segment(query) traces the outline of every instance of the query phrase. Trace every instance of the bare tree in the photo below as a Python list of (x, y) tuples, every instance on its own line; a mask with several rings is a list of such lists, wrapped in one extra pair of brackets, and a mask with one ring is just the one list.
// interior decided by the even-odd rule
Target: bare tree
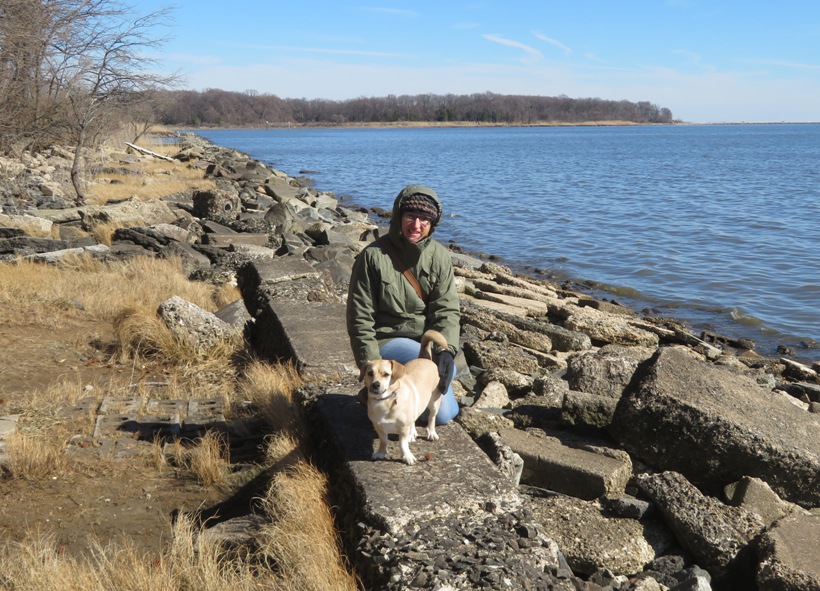
[(160, 10), (144, 16), (134, 16), (129, 8), (112, 0), (64, 0), (65, 4), (74, 4), (73, 8), (82, 8), (81, 12), (74, 12), (75, 18), (69, 20), (60, 37), (58, 60), (53, 65), (52, 74), (61, 80), (70, 115), (75, 151), (71, 172), (71, 181), (77, 195), (77, 204), (84, 202), (84, 190), (81, 176), (83, 151), (96, 125), (102, 121), (102, 115), (123, 112), (142, 101), (147, 93), (170, 85), (177, 81), (177, 75), (159, 74), (151, 70), (157, 61), (149, 56), (166, 39), (156, 36), (156, 31), (167, 22), (169, 9)]
[(78, 203), (84, 202), (81, 174), (83, 150), (91, 140), (100, 137), (104, 121), (110, 126), (114, 115), (123, 115), (131, 107), (144, 100), (151, 91), (169, 87), (178, 80), (177, 75), (158, 74), (153, 69), (157, 61), (152, 57), (167, 39), (158, 33), (168, 22), (170, 9), (164, 9), (145, 15), (136, 15), (131, 7), (116, 0), (3, 0), (0, 4), (0, 120), (0, 147), (9, 148), (16, 144), (30, 146), (52, 140), (69, 141), (76, 147), (71, 176)]

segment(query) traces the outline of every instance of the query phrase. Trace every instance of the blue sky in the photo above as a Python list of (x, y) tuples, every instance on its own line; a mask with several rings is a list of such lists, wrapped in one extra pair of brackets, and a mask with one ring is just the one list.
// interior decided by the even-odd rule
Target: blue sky
[[(164, 69), (181, 71), (190, 89), (216, 88), (274, 94), (284, 98), (322, 98), (335, 100), (393, 94), (468, 94), (484, 92), (647, 101), (671, 109), (676, 118), (692, 122), (820, 122), (820, 3), (814, 0), (746, 1), (724, 0), (552, 0), (311, 0), (226, 2), (178, 0), (167, 33), (172, 37), (160, 50)], [(170, 5), (160, 0), (135, 0), (132, 4), (141, 14)]]

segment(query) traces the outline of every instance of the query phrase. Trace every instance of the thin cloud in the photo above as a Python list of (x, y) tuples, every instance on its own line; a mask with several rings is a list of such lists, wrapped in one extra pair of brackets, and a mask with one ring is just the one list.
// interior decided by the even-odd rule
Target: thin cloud
[(537, 31), (532, 31), (533, 35), (537, 38), (559, 49), (568, 55), (573, 51), (568, 47), (559, 41), (549, 37)]
[(511, 40), (498, 36), (490, 34), (484, 34), (483, 37), (488, 40), (503, 45), (513, 47), (523, 50), (535, 59), (539, 59), (543, 57), (542, 53), (536, 49), (519, 42)]

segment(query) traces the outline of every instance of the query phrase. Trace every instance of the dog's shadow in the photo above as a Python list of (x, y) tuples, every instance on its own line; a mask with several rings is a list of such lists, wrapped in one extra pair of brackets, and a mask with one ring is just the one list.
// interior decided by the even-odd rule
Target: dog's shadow
[[(378, 436), (368, 416), (366, 407), (359, 403), (355, 396), (344, 394), (328, 393), (321, 396), (322, 411), (328, 422), (333, 436), (344, 450), (345, 459), (349, 461), (362, 461), (373, 462), (372, 456), (378, 447)], [(398, 435), (390, 434), (387, 456), (382, 462), (402, 462), (399, 448)], [(421, 441), (428, 444), (426, 437), (427, 433), (426, 423), (419, 420), (417, 424), (417, 439), (415, 443), (411, 443), (411, 449)]]

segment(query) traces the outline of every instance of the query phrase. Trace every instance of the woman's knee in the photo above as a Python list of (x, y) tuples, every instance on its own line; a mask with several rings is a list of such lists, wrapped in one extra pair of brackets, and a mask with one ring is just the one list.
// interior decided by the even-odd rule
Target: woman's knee
[(440, 426), (448, 424), (451, 421), (459, 414), (459, 406), (451, 389), (442, 397), (442, 402), (436, 417), (436, 425)]

